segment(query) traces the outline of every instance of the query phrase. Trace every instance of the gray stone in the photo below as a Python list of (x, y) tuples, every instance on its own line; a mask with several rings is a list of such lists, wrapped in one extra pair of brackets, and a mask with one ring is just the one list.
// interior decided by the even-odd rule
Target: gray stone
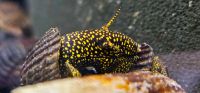
[(175, 80), (180, 84), (181, 84), (184, 89), (189, 93), (200, 93), (200, 59), (199, 61), (200, 55), (200, 51), (192, 51), (188, 52), (179, 52), (167, 54), (161, 54), (160, 56), (164, 63), (167, 67), (169, 72), (169, 77), (173, 78)]
[[(200, 89), (200, 73), (199, 56), (190, 56), (193, 52), (190, 53), (186, 52), (180, 55), (175, 52), (180, 51), (195, 51), (200, 50), (200, 1), (196, 0), (120, 0), (58, 0), (29, 0), (30, 7), (31, 11), (31, 16), (35, 30), (36, 35), (39, 37), (46, 31), (51, 27), (57, 27), (64, 33), (68, 33), (73, 31), (80, 30), (95, 28), (99, 28), (109, 20), (113, 15), (118, 6), (122, 3), (121, 13), (115, 22), (111, 27), (111, 30), (115, 31), (119, 31), (124, 33), (133, 38), (139, 43), (145, 42), (151, 45), (154, 49), (156, 53), (170, 53), (166, 55), (163, 58), (170, 70), (171, 76), (179, 82), (190, 93), (197, 93)], [(192, 59), (195, 57), (196, 60), (191, 60), (185, 61), (187, 58)], [(174, 52), (177, 56), (170, 54)], [(199, 53), (193, 54), (196, 55), (200, 55)]]

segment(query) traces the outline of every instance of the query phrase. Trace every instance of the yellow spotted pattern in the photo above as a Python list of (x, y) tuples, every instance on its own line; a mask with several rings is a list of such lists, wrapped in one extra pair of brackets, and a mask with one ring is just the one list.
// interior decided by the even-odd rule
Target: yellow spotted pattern
[(61, 60), (62, 62), (66, 62), (70, 64), (79, 70), (81, 74), (80, 69), (89, 66), (95, 67), (98, 73), (122, 72), (126, 72), (130, 70), (133, 66), (139, 57), (134, 53), (136, 53), (140, 51), (138, 47), (139, 46), (134, 40), (127, 36), (123, 34), (118, 32), (106, 31), (103, 29), (98, 29), (94, 30), (88, 30), (77, 32), (73, 32), (64, 36), (62, 36), (61, 43)]

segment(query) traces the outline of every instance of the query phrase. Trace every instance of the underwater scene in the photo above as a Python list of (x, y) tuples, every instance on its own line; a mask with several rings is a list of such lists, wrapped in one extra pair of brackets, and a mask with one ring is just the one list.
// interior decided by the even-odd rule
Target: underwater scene
[(196, 0), (0, 0), (0, 93), (200, 93), (200, 1)]

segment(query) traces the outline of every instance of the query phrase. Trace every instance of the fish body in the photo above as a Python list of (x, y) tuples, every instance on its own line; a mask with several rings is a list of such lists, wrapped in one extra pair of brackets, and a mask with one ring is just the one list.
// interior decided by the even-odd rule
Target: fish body
[(88, 67), (93, 67), (96, 71), (96, 72), (100, 74), (107, 73), (130, 72), (136, 66), (140, 64), (139, 62), (141, 58), (138, 54), (141, 50), (140, 48), (140, 44), (136, 43), (133, 39), (119, 32), (105, 31), (107, 30), (101, 29), (98, 29), (94, 30), (88, 30), (77, 32), (75, 32), (62, 36), (61, 40), (60, 57), (61, 71), (63, 68), (63, 72), (67, 72), (64, 70), (67, 62), (76, 68), (81, 72), (81, 70), (85, 70), (87, 66)]

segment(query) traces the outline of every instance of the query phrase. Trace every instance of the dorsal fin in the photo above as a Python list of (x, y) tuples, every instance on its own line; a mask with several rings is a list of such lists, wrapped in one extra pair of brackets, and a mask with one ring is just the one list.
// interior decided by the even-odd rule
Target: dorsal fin
[(116, 16), (117, 18), (120, 13), (121, 8), (117, 8), (119, 9), (116, 11), (114, 16), (110, 19), (108, 23), (102, 26), (102, 29), (106, 31), (110, 31), (108, 30), (110, 26), (114, 21), (116, 18)]

